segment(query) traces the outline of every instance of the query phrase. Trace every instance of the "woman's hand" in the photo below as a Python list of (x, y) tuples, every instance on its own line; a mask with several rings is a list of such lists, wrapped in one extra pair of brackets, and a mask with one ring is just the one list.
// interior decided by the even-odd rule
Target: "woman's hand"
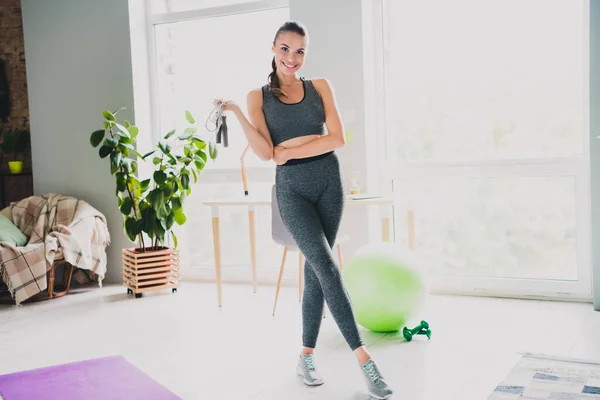
[(215, 107), (219, 106), (222, 102), (225, 104), (223, 108), (224, 112), (225, 111), (235, 112), (240, 107), (233, 101), (225, 101), (222, 99), (214, 99), (213, 103)]
[(274, 149), (273, 159), (278, 165), (282, 165), (286, 163), (290, 158), (288, 149), (281, 146), (276, 146)]

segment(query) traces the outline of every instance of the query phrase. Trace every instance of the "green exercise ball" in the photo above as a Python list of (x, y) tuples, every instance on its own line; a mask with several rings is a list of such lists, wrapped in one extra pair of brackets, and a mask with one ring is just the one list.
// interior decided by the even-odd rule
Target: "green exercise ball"
[(414, 316), (423, 306), (428, 292), (427, 284), (422, 266), (412, 251), (400, 244), (368, 245), (360, 249), (345, 262), (342, 274), (345, 286), (350, 297), (357, 321), (360, 325), (372, 331), (379, 332), (395, 332), (401, 330), (410, 318)]

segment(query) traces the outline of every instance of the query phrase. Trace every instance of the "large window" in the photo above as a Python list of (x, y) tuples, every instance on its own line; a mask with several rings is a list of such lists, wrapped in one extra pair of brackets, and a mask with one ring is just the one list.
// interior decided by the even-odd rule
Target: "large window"
[[(202, 137), (209, 138), (213, 134), (204, 127), (206, 119), (213, 108), (213, 99), (220, 98), (236, 101), (247, 116), (246, 98), (249, 91), (265, 85), (271, 71), (272, 41), (279, 26), (290, 18), (286, 1), (276, 0), (261, 1), (237, 0), (145, 0), (149, 7), (148, 29), (151, 45), (152, 104), (154, 113), (155, 141), (174, 128), (181, 130), (189, 125), (185, 121), (184, 110), (189, 109), (196, 119)], [(220, 149), (217, 160), (208, 162), (185, 205), (188, 222), (183, 227), (175, 226), (183, 266), (214, 266), (211, 208), (202, 205), (202, 200), (244, 196), (240, 170), (240, 156), (248, 143), (235, 116), (228, 117), (229, 147)], [(242, 207), (224, 208), (220, 210), (222, 258), (222, 266), (250, 266), (250, 249), (247, 208)], [(260, 206), (256, 211), (256, 247), (263, 249), (257, 253), (258, 267), (277, 268), (279, 263), (271, 255), (279, 252), (270, 235), (270, 208)], [(274, 178), (274, 162), (262, 162), (250, 151), (245, 159), (251, 195), (269, 195)]]
[[(590, 270), (588, 160), (588, 66), (589, 24), (587, 0), (464, 0), (442, 1), (383, 0), (383, 91), (388, 168), (393, 180), (394, 194), (399, 205), (415, 208), (416, 250), (434, 275), (438, 288), (452, 287), (461, 291), (482, 290), (509, 292), (588, 295)], [(396, 213), (397, 239), (404, 240), (404, 213)]]
[[(289, 8), (283, 7), (253, 11), (249, 9), (243, 12), (227, 13), (227, 7), (221, 7), (214, 13), (210, 13), (210, 7), (204, 17), (154, 24), (156, 65), (158, 128), (162, 134), (174, 128), (180, 129), (186, 126), (183, 110), (190, 109), (202, 127), (213, 106), (212, 102), (216, 97), (237, 102), (247, 116), (246, 101), (248, 92), (266, 84), (271, 68), (272, 51), (271, 46), (276, 30), (289, 18)], [(228, 117), (229, 147), (222, 149), (215, 164), (211, 164), (212, 168), (240, 170), (240, 156), (248, 143), (235, 116)], [(217, 2), (202, 2), (154, 0), (154, 2), (176, 10), (194, 5), (198, 7), (215, 6)], [(249, 152), (246, 161), (247, 167), (274, 167), (273, 163), (261, 162), (254, 153)], [(203, 128), (202, 136), (211, 137), (211, 132)], [(224, 3), (245, 3), (240, 0), (230, 1)]]

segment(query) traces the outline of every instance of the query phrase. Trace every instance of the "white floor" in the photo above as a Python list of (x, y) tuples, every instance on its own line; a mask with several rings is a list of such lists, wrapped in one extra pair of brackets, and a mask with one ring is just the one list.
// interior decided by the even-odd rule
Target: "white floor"
[[(127, 295), (124, 287), (112, 286), (47, 302), (18, 307), (0, 306), (0, 374), (109, 355), (123, 356), (183, 399), (246, 399), (259, 400), (282, 399), (366, 399), (362, 377), (352, 354), (340, 335), (330, 313), (323, 323), (317, 350), (317, 362), (327, 381), (322, 387), (307, 388), (294, 374), (301, 334), (300, 306), (296, 287), (282, 288), (276, 316), (271, 315), (274, 293), (274, 287), (261, 286), (255, 295), (249, 285), (225, 285), (223, 308), (217, 308), (215, 287), (211, 284), (185, 282), (176, 295), (167, 291), (137, 299)], [(417, 319), (426, 319), (431, 325), (433, 336), (429, 342), (425, 338), (407, 342), (397, 336), (376, 334), (363, 330), (364, 337), (372, 354), (396, 390), (395, 399), (462, 400), (485, 399), (510, 370), (523, 352), (542, 353), (600, 360), (600, 313), (594, 312), (591, 304), (509, 300), (466, 297), (431, 296), (427, 309)]]

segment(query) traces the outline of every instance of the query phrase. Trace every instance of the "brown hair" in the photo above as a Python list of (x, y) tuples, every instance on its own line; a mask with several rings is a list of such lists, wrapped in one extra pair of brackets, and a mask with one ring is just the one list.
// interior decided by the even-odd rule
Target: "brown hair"
[[(283, 96), (287, 96), (283, 90), (281, 89), (279, 79), (277, 75), (277, 65), (274, 56), (271, 64), (272, 68), (272, 72), (268, 75), (269, 91), (277, 97)], [(287, 21), (278, 29), (275, 35), (273, 42), (274, 46), (277, 39), (282, 32), (293, 32), (305, 37), (307, 36), (306, 29), (301, 23), (294, 21)]]

